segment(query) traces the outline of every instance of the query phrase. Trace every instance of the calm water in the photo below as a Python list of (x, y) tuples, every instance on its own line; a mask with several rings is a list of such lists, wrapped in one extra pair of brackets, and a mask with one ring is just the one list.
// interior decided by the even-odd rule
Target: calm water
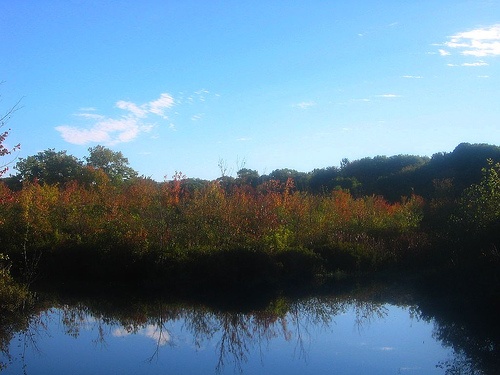
[[(455, 322), (441, 322), (417, 305), (410, 302), (412, 298), (406, 294), (385, 301), (375, 289), (371, 288), (341, 295), (336, 294), (295, 298), (274, 298), (260, 304), (258, 308), (225, 308), (189, 303), (167, 302), (159, 300), (140, 301), (133, 299), (119, 302), (96, 299), (45, 302), (29, 315), (12, 321), (10, 326), (2, 329), (3, 347), (1, 359), (4, 367), (2, 374), (134, 374), (327, 374), (481, 374), (477, 365), (467, 352), (470, 337), (464, 337), (463, 343), (451, 340), (457, 330), (467, 336), (466, 328), (457, 326)], [(490, 342), (485, 354), (496, 350), (495, 343)]]

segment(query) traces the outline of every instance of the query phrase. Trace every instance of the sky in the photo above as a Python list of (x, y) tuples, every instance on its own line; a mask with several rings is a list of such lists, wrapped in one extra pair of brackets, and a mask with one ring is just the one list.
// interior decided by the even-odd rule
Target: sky
[(6, 126), (12, 129), (6, 145), (22, 144), (17, 157), (25, 158), (47, 149), (64, 150), (80, 159), (88, 155), (88, 149), (99, 144), (122, 153), (139, 174), (160, 181), (171, 178), (177, 170), (192, 178), (215, 179), (224, 173), (235, 175), (240, 168), (249, 168), (266, 175), (277, 169), (288, 168), (303, 172), (340, 165), (340, 160), (403, 154), (430, 156), (438, 152), (451, 152), (460, 142), (500, 144), (500, 1), (490, 0), (393, 0), (366, 1), (286, 0), (219, 1), (211, 0), (113, 1), (71, 0), (0, 0), (0, 110), (2, 114), (21, 99), (20, 105)]

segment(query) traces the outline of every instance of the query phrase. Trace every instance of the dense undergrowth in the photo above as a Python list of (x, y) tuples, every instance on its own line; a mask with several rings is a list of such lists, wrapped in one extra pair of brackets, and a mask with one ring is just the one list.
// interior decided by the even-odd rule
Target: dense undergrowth
[(191, 193), (184, 190), (180, 179), (161, 185), (146, 179), (138, 179), (122, 187), (113, 186), (103, 175), (100, 184), (88, 186), (72, 182), (62, 186), (27, 182), (20, 191), (11, 191), (4, 186), (0, 188), (3, 221), (0, 230), (3, 249), (18, 265), (17, 270), (26, 276), (36, 264), (41, 277), (112, 279), (116, 280), (153, 278), (169, 280), (218, 279), (222, 282), (284, 278), (307, 277), (339, 270), (351, 272), (378, 269), (420, 256), (419, 252), (427, 246), (427, 239), (420, 229), (424, 201), (416, 196), (391, 204), (376, 196), (354, 198), (348, 191), (338, 190), (326, 195), (314, 195), (295, 191), (291, 178), (284, 185), (274, 180), (257, 188), (237, 186), (227, 192), (217, 181)]
[[(234, 285), (265, 286), (347, 275), (379, 272), (436, 270), (474, 276), (497, 275), (500, 257), (498, 253), (500, 226), (500, 164), (490, 161), (481, 180), (467, 188), (459, 196), (446, 194), (446, 180), (436, 183), (436, 195), (424, 198), (414, 194), (391, 203), (379, 195), (354, 195), (348, 190), (339, 188), (325, 193), (313, 193), (296, 189), (293, 179), (266, 181), (256, 186), (244, 183), (227, 186), (220, 180), (206, 183), (195, 189), (188, 188), (182, 175), (178, 173), (172, 181), (159, 183), (146, 178), (135, 178), (123, 183), (116, 183), (101, 169), (87, 168), (88, 181), (70, 181), (63, 184), (26, 181), (19, 190), (0, 183), (0, 234), (1, 252), (11, 258), (8, 267), (16, 278), (28, 285), (36, 280), (49, 280), (120, 284), (127, 283), (175, 288), (188, 286), (229, 287)], [(8, 283), (11, 277), (4, 260), (3, 282)], [(487, 280), (498, 284), (494, 277)]]

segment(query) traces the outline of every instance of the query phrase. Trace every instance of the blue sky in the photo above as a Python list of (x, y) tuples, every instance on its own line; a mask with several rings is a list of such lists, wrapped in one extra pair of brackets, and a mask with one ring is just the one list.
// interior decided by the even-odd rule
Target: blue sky
[(339, 165), (341, 158), (357, 159), (368, 156), (406, 154), (426, 155), (451, 150), (461, 142), (500, 144), (500, 1), (321, 1), (317, 0), (297, 1), (98, 1), (82, 0), (54, 1), (4, 0), (0, 2), (0, 77), (1, 113), (22, 98), (22, 107), (8, 123), (12, 131), (7, 142), (23, 145), (18, 157), (26, 157), (46, 149), (65, 150), (81, 159), (90, 147), (101, 144), (124, 154), (139, 173), (160, 180), (180, 170), (189, 177), (212, 179), (220, 176), (219, 161), (223, 161), (234, 175), (241, 166), (266, 174), (281, 167), (305, 171)]

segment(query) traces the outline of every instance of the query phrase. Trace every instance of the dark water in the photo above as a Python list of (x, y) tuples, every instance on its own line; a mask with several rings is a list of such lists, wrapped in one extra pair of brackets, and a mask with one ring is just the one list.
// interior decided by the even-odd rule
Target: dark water
[(212, 304), (151, 298), (146, 300), (135, 297), (127, 298), (63, 298), (59, 297), (43, 298), (25, 316), (11, 317), (1, 329), (3, 374), (240, 374), (470, 374), (497, 373), (498, 348), (493, 327), (477, 328), (478, 321), (487, 324), (488, 319), (479, 317), (476, 322), (465, 319), (466, 312), (443, 300), (437, 307), (419, 299), (406, 290), (396, 290), (372, 285), (342, 292), (334, 291), (296, 297), (275, 297), (244, 304)]

